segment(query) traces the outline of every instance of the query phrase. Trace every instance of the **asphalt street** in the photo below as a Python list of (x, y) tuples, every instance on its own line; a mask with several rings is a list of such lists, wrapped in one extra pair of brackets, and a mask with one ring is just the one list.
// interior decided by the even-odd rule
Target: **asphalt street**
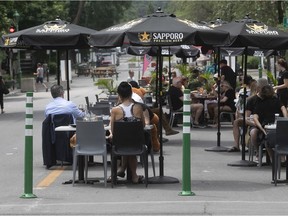
[[(56, 166), (48, 170), (43, 166), (41, 132), (45, 106), (51, 99), (51, 94), (43, 89), (34, 93), (33, 106), (33, 192), (38, 198), (25, 199), (20, 197), (24, 192), (24, 162), (25, 140), (25, 114), (26, 94), (16, 91), (5, 97), (5, 114), (0, 115), (1, 151), (1, 162), (0, 215), (263, 215), (287, 215), (288, 209), (288, 196), (286, 184), (279, 184), (276, 188), (271, 182), (271, 166), (256, 167), (241, 167), (227, 166), (228, 163), (241, 160), (241, 153), (236, 153), (205, 151), (217, 145), (217, 130), (213, 128), (196, 129), (191, 127), (190, 141), (191, 160), (184, 162), (190, 164), (191, 170), (191, 191), (195, 193), (194, 197), (178, 195), (183, 191), (182, 180), (183, 172), (182, 168), (183, 136), (181, 127), (175, 127), (179, 134), (167, 137), (169, 141), (163, 144), (164, 166), (164, 177), (172, 177), (179, 180), (179, 183), (157, 184), (149, 184), (146, 189), (144, 184), (137, 185), (131, 184), (121, 184), (111, 188), (109, 183), (106, 189), (103, 182), (92, 184), (77, 184), (73, 187), (69, 184), (61, 184), (72, 178), (72, 167), (68, 165), (62, 166)], [(103, 91), (94, 86), (92, 77), (74, 76), (71, 84), (70, 99), (77, 104), (85, 104), (85, 96), (89, 97), (90, 101), (95, 101), (95, 95)], [(230, 125), (221, 127), (221, 147), (231, 147), (233, 143), (232, 128)], [(117, 70), (120, 74), (117, 81), (126, 80), (128, 73), (128, 56), (123, 56)], [(103, 170), (100, 165), (89, 167), (89, 177), (103, 177)], [(159, 154), (155, 154), (156, 166), (156, 176), (159, 176)], [(143, 168), (139, 165), (139, 174), (143, 174)], [(96, 162), (101, 161), (101, 157), (95, 157)], [(152, 177), (152, 170), (150, 165), (149, 174)], [(282, 178), (285, 176), (283, 168)], [(107, 173), (110, 174), (110, 165)], [(51, 80), (50, 86), (54, 83)]]

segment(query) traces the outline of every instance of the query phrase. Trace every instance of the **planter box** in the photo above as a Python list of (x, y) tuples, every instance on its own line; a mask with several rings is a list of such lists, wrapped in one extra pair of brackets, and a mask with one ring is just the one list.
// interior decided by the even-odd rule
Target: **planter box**
[(21, 81), (21, 92), (34, 92), (35, 80), (34, 78), (22, 78)]

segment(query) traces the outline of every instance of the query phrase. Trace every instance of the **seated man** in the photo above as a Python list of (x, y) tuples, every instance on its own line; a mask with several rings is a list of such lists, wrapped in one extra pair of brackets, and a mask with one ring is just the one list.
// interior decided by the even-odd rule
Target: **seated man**
[(46, 117), (50, 114), (54, 115), (61, 114), (72, 114), (74, 119), (74, 123), (77, 118), (83, 118), (85, 114), (85, 112), (84, 111), (79, 109), (74, 103), (65, 99), (64, 98), (64, 90), (62, 86), (58, 85), (53, 85), (50, 90), (53, 98), (53, 101), (49, 103), (46, 107), (45, 111), (45, 115)]
[[(169, 94), (171, 99), (171, 103), (173, 110), (177, 111), (179, 110), (183, 110), (183, 93), (181, 89), (182, 87), (182, 78), (180, 77), (175, 77), (172, 82), (172, 86), (169, 87), (168, 94)], [(203, 104), (199, 103), (191, 103), (191, 112), (192, 114), (195, 113), (193, 120), (193, 126), (198, 127), (199, 125), (199, 119), (203, 111)]]
[[(235, 92), (228, 82), (226, 81), (221, 81), (220, 88), (221, 86), (221, 90), (220, 109), (220, 113), (223, 112), (235, 112), (236, 110), (234, 99), (235, 99)], [(215, 124), (211, 126), (213, 127), (217, 127), (218, 123), (218, 117), (219, 119), (218, 112), (218, 103), (212, 103), (207, 105), (207, 107), (210, 119), (214, 119), (213, 120)]]

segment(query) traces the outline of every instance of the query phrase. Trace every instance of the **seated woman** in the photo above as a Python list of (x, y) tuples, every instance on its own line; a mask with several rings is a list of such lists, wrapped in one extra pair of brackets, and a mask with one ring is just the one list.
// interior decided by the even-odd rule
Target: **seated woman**
[[(121, 103), (117, 106), (112, 108), (111, 113), (110, 126), (111, 124), (111, 134), (113, 137), (113, 125), (115, 121), (142, 121), (143, 123), (143, 128), (145, 124), (143, 112), (143, 109), (141, 105), (134, 102), (132, 98), (132, 86), (127, 82), (121, 82), (118, 87), (117, 91)], [(123, 156), (121, 161), (121, 165), (118, 169), (117, 174), (117, 176), (124, 177), (125, 175), (125, 171), (128, 163), (131, 171), (132, 181), (134, 183), (142, 182), (143, 176), (138, 176), (136, 171), (137, 167), (137, 160), (136, 156)]]
[[(220, 113), (224, 111), (225, 112), (235, 112), (236, 110), (234, 99), (235, 99), (235, 93), (233, 89), (230, 84), (226, 81), (222, 81), (220, 85), (221, 89), (220, 109)], [(209, 107), (207, 107), (210, 118), (211, 119), (213, 119), (214, 125), (211, 126), (216, 127), (218, 122), (218, 103), (211, 103), (207, 105)]]
[[(255, 112), (253, 116), (253, 119), (256, 126), (251, 129), (250, 134), (254, 133), (258, 133), (258, 137), (262, 132), (262, 134), (267, 135), (265, 128), (264, 130), (266, 124), (274, 123), (275, 119), (275, 114), (278, 113), (282, 116), (287, 117), (287, 112), (286, 108), (275, 95), (275, 93), (272, 86), (268, 85), (265, 85), (261, 90), (259, 95), (262, 100), (261, 100), (257, 103), (255, 108)], [(272, 162), (272, 150), (271, 148), (267, 148), (268, 153)], [(258, 151), (259, 144), (260, 143), (254, 142), (256, 143), (251, 143), (255, 146), (256, 152), (257, 150)], [(257, 156), (257, 152), (256, 154), (256, 158)]]

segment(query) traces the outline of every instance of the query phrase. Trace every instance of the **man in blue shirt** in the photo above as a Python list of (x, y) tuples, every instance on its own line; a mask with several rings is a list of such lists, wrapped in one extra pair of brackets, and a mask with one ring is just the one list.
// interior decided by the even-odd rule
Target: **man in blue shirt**
[(58, 85), (53, 85), (51, 88), (51, 94), (53, 98), (53, 101), (49, 103), (46, 107), (45, 111), (45, 115), (46, 117), (50, 114), (54, 115), (61, 114), (72, 114), (75, 122), (76, 117), (77, 118), (83, 118), (85, 114), (83, 110), (80, 110), (77, 106), (77, 105), (70, 101), (68, 101), (65, 99), (64, 98), (64, 90), (62, 86)]

